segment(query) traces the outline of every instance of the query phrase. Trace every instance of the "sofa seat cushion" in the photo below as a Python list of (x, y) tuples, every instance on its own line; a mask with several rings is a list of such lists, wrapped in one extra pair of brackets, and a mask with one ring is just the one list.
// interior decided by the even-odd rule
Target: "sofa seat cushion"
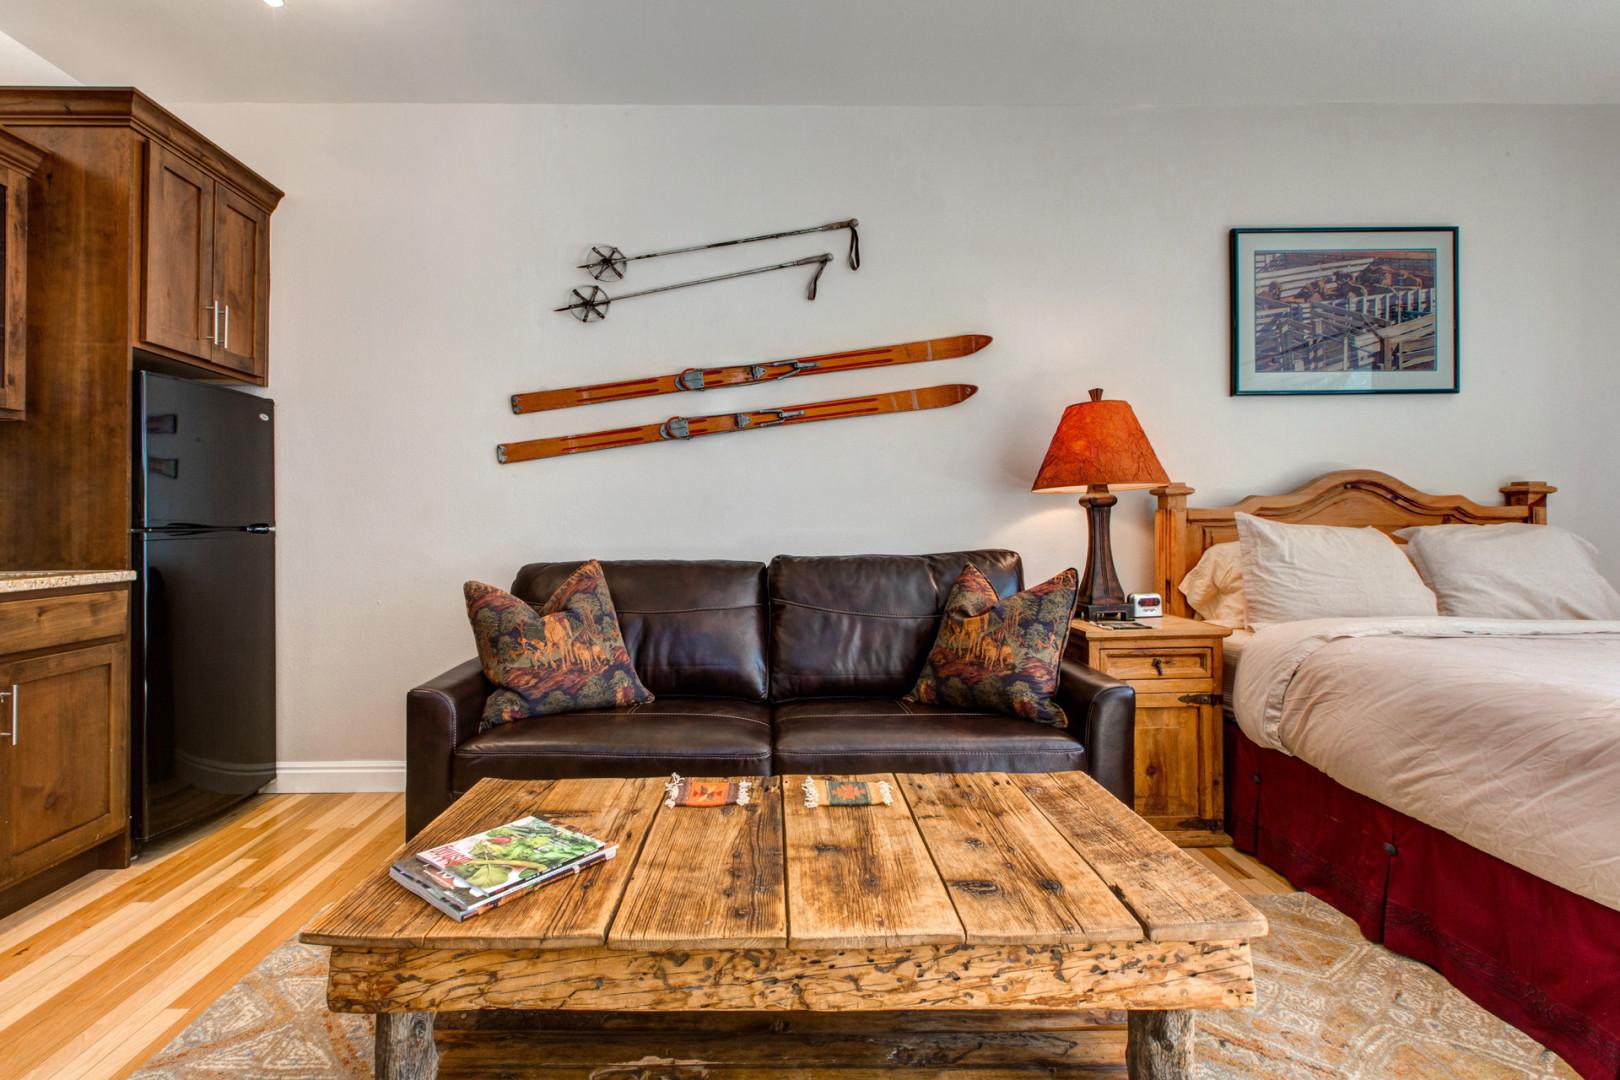
[(884, 698), (798, 701), (776, 705), (773, 715), (774, 743), (773, 771), (779, 774), (855, 774), (873, 772), (966, 772), (979, 771), (1042, 772), (1082, 770), (1086, 767), (1086, 750), (1068, 730), (1001, 714), (906, 702)]
[(599, 709), (517, 720), (486, 730), (461, 743), (454, 751), (451, 780), (455, 792), (465, 792), (481, 778), (530, 779), (597, 777), (665, 776), (675, 771), (690, 776), (769, 775), (771, 757), (769, 707), (763, 703), (716, 698), (660, 698), (654, 701), (623, 708)]

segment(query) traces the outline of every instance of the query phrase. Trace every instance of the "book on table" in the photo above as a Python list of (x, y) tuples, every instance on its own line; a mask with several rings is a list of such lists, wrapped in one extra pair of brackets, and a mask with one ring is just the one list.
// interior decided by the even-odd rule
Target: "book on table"
[(389, 869), (392, 880), (458, 921), (501, 905), (539, 886), (614, 857), (618, 847), (533, 815), (395, 861)]

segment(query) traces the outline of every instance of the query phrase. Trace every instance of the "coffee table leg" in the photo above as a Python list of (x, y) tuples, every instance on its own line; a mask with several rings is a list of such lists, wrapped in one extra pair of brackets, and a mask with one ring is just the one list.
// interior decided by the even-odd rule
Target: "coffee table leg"
[(1191, 1080), (1193, 1059), (1194, 1012), (1189, 1010), (1133, 1010), (1128, 1013), (1127, 1068), (1130, 1080)]
[(438, 1060), (433, 1035), (434, 1018), (432, 1012), (376, 1013), (374, 1072), (375, 1080), (435, 1080), (438, 1074)]

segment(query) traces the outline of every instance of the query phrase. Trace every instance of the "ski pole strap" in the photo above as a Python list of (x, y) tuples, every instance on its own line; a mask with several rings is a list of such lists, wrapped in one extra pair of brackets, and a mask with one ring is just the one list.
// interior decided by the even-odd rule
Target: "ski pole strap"
[(848, 254), (847, 258), (849, 268), (853, 271), (860, 269), (861, 261), (858, 228), (858, 223), (857, 219), (851, 219), (848, 226), (850, 237)]
[(814, 301), (817, 296), (817, 288), (820, 278), (831, 260), (832, 256), (825, 254), (809, 261), (816, 261), (816, 270), (809, 284), (807, 295), (808, 301)]

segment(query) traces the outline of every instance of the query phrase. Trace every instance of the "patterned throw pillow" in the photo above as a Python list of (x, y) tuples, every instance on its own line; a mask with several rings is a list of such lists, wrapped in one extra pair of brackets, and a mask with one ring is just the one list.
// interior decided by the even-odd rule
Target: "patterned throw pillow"
[(904, 701), (998, 712), (1066, 728), (1068, 718), (1052, 698), (1058, 687), (1061, 660), (1077, 598), (1078, 574), (1072, 567), (1045, 583), (1001, 600), (989, 580), (973, 564), (966, 565), (947, 598), (942, 625), (915, 686)]
[(617, 617), (601, 565), (593, 559), (571, 574), (538, 611), (526, 602), (492, 586), (474, 581), (465, 582), (464, 593), (484, 673), (498, 687), (487, 699), (480, 729), (517, 719), (651, 701), (653, 697), (638, 678), (623, 641)]

